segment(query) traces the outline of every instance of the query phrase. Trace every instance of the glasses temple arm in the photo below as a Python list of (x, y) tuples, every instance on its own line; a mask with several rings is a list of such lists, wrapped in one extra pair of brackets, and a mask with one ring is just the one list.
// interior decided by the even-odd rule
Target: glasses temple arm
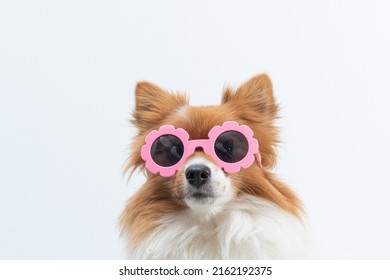
[(256, 159), (258, 165), (262, 168), (261, 156), (259, 152), (258, 151), (255, 155), (255, 159)]

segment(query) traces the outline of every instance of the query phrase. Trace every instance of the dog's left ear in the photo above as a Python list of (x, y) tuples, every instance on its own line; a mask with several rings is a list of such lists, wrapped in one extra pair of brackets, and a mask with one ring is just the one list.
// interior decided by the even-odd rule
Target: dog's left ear
[(277, 115), (278, 108), (274, 98), (273, 93), (272, 83), (268, 75), (264, 74), (260, 74), (251, 78), (243, 84), (235, 91), (229, 88), (226, 88), (223, 94), (222, 99), (222, 104), (234, 102), (234, 106), (236, 106), (241, 110), (249, 110), (257, 113), (265, 117), (275, 118)]

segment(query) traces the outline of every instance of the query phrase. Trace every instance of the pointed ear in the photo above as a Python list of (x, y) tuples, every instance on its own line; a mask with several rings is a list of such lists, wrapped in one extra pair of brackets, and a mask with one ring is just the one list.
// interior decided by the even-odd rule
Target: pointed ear
[(133, 113), (133, 118), (132, 122), (142, 131), (149, 129), (157, 124), (174, 110), (181, 106), (188, 104), (188, 101), (186, 96), (182, 94), (172, 94), (164, 90), (158, 86), (152, 83), (143, 81), (136, 84), (135, 94), (136, 100), (135, 109)]
[(278, 109), (273, 95), (272, 83), (267, 74), (261, 74), (253, 77), (243, 84), (234, 92), (232, 89), (228, 88), (225, 89), (222, 97), (222, 104), (230, 103), (242, 110), (249, 110), (257, 113), (263, 116), (274, 118), (276, 117)]

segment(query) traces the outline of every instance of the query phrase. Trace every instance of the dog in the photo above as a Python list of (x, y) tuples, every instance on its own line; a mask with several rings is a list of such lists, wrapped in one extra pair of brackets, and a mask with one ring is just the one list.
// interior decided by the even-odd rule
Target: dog
[(182, 93), (171, 93), (150, 82), (139, 82), (135, 89), (135, 106), (131, 121), (138, 131), (130, 146), (130, 156), (123, 169), (131, 174), (138, 169), (146, 171), (146, 182), (128, 201), (120, 218), (121, 233), (128, 245), (129, 257), (133, 259), (308, 259), (317, 258), (319, 253), (306, 226), (304, 209), (302, 203), (294, 191), (278, 179), (272, 171), (277, 159), (278, 129), (275, 124), (279, 110), (273, 94), (272, 82), (266, 73), (252, 77), (236, 89), (228, 87), (224, 88), (220, 105), (214, 106), (190, 106), (187, 96)]

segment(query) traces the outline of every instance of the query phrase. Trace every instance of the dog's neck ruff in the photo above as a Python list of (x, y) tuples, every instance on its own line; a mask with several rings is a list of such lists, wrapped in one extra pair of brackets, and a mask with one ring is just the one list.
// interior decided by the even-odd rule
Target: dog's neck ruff
[(195, 213), (189, 209), (162, 217), (153, 231), (149, 236), (145, 236), (141, 242), (133, 247), (130, 258), (135, 259), (297, 259), (316, 258), (320, 253), (315, 251), (316, 246), (312, 246), (309, 236), (302, 222), (283, 210), (273, 203), (263, 199), (251, 196), (241, 196), (228, 203), (222, 211), (212, 216), (206, 216)]

